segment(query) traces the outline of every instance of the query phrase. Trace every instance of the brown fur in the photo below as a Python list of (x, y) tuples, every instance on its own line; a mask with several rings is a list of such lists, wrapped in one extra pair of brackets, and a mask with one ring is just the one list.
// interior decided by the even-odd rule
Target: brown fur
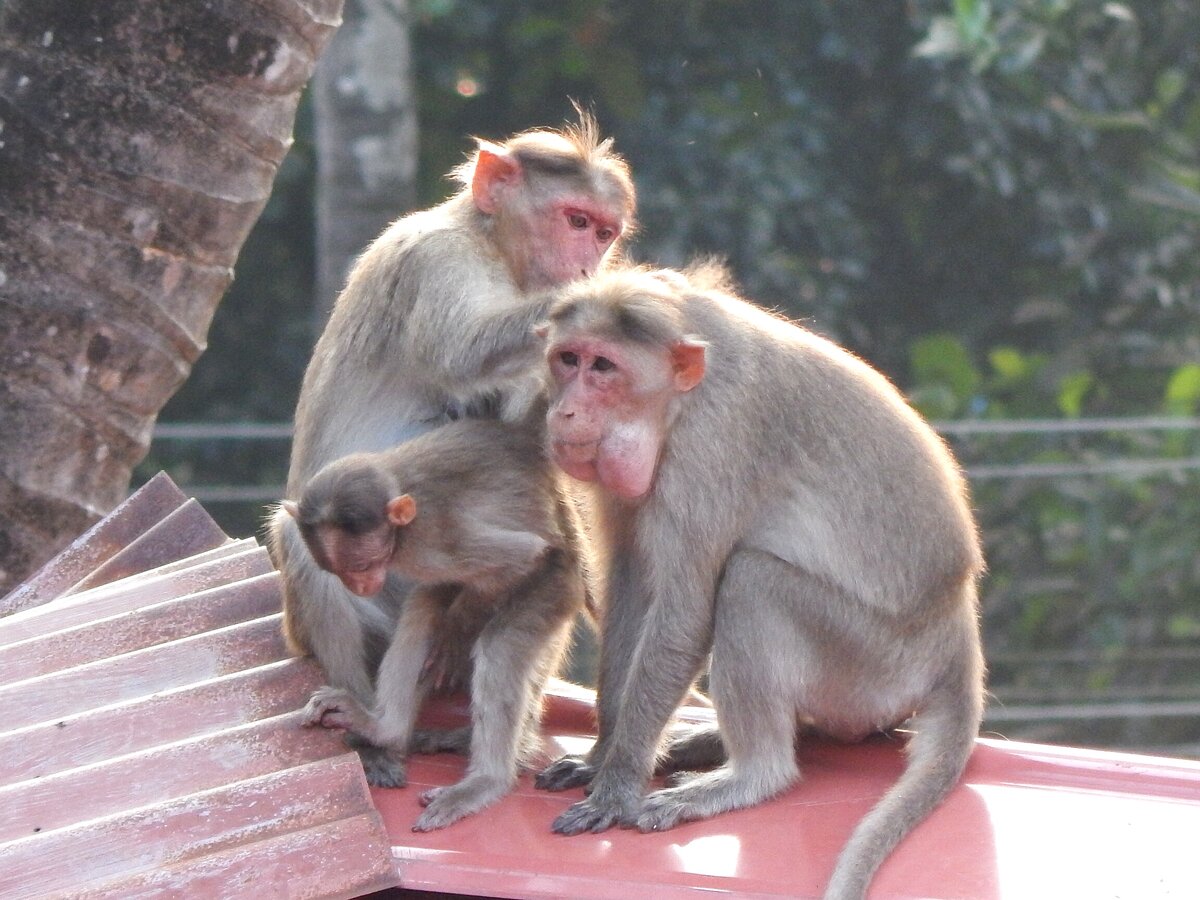
[[(583, 552), (569, 506), (534, 428), (477, 419), (447, 424), (384, 452), (356, 454), (332, 463), (315, 476), (303, 492), (295, 513), (304, 537), (317, 545), (315, 556), (340, 573), (339, 561), (375, 556), (385, 547), (382, 563), (417, 583), (405, 606), (380, 667), (374, 706), (368, 707), (346, 690), (329, 686), (316, 692), (306, 709), (308, 723), (348, 729), (363, 752), (370, 783), (395, 787), (405, 783), (405, 760), (410, 749), (470, 749), (468, 774), (457, 785), (423, 794), (426, 809), (415, 825), (419, 831), (442, 827), (495, 801), (510, 789), (520, 764), (536, 746), (543, 688), (566, 649), (573, 620), (584, 604)], [(422, 700), (438, 679), (422, 669), (437, 643), (447, 645), (432, 657), (471, 686), (472, 727), (467, 735), (414, 735), (413, 726)], [(390, 523), (385, 511), (390, 499), (403, 496), (415, 501), (415, 518), (403, 526)], [(366, 542), (366, 554), (356, 554), (356, 545)]]

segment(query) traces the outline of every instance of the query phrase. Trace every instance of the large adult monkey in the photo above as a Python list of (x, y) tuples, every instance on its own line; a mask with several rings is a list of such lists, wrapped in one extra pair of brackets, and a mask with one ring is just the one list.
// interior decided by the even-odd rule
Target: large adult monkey
[[(635, 194), (628, 166), (599, 135), (595, 120), (581, 111), (579, 125), (521, 133), (497, 145), (482, 141), (468, 161), (452, 173), (463, 189), (439, 206), (401, 218), (368, 247), (353, 268), (305, 374), (297, 406), (287, 496), (293, 499), (322, 466), (353, 452), (383, 450), (467, 411), (483, 409), (513, 423), (522, 419), (540, 390), (539, 347), (530, 329), (548, 310), (548, 289), (599, 270), (634, 222)], [(270, 524), (269, 542), (283, 577), (285, 632), (293, 651), (315, 655), (331, 684), (349, 690), (365, 704), (371, 700), (373, 666), (393, 632), (401, 588), (394, 576), (378, 598), (358, 598), (314, 563), (290, 515), (277, 510)]]
[[(975, 586), (984, 564), (964, 482), (948, 450), (884, 377), (840, 348), (733, 295), (719, 267), (701, 266), (687, 273), (618, 270), (566, 289), (543, 329), (553, 381), (548, 419), (552, 456), (569, 475), (593, 484), (599, 520), (592, 532), (605, 559), (599, 739), (588, 759), (562, 759), (539, 777), (540, 786), (555, 789), (590, 781), (591, 794), (558, 817), (553, 829), (568, 835), (618, 824), (650, 831), (757, 803), (783, 790), (799, 776), (793, 747), (799, 723), (809, 723), (837, 738), (852, 740), (909, 722), (908, 765), (898, 782), (860, 823), (837, 861), (826, 897), (860, 897), (891, 848), (955, 785), (970, 754), (981, 717), (983, 673)], [(728, 761), (711, 772), (677, 778), (675, 785), (643, 796), (668, 718), (711, 651), (710, 688), (720, 728), (688, 735), (666, 749), (668, 760)]]

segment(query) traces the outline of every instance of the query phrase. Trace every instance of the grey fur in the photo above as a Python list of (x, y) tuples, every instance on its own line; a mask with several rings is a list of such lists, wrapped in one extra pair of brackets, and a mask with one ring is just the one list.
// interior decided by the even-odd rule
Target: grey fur
[[(546, 214), (536, 203), (579, 188), (582, 171), (599, 204), (626, 228), (632, 223), (635, 195), (626, 165), (600, 137), (592, 117), (581, 113), (579, 126), (522, 133), (501, 145), (485, 145), (454, 173), (465, 187), (443, 204), (399, 219), (368, 247), (356, 263), (308, 365), (297, 406), (287, 496), (294, 499), (319, 468), (350, 453), (385, 450), (464, 413), (481, 413), (513, 422), (522, 420), (542, 389), (532, 328), (549, 307), (547, 294), (527, 290), (517, 273), (529, 274), (527, 224)], [(391, 639), (408, 584), (390, 576), (385, 591), (370, 599), (358, 598), (313, 562), (291, 517), (281, 508), (272, 514), (267, 535), (272, 555), (283, 576), (285, 633), (293, 652), (314, 655), (332, 685), (345, 689), (366, 706), (372, 703), (372, 678), (382, 650)], [(578, 158), (587, 164), (564, 180), (549, 172), (528, 172), (507, 190), (496, 214), (482, 213), (473, 194), (472, 173), (486, 148), (516, 158)]]
[[(907, 722), (916, 732), (907, 745), (908, 765), (900, 780), (857, 827), (837, 862), (826, 897), (861, 898), (886, 855), (955, 785), (972, 750), (982, 711), (983, 670), (975, 587), (985, 565), (963, 478), (946, 447), (883, 376), (832, 343), (733, 296), (721, 272), (710, 266), (690, 273), (615, 271), (566, 289), (546, 334), (552, 353), (577, 339), (631, 341), (673, 324), (674, 339), (706, 341), (706, 372), (698, 386), (673, 398), (651, 492), (632, 502), (594, 489), (598, 521), (593, 531), (606, 571), (598, 740), (588, 759), (560, 760), (538, 782), (553, 789), (590, 781), (591, 795), (558, 817), (553, 829), (568, 835), (618, 824), (650, 831), (761, 802), (789, 787), (799, 776), (793, 746), (804, 719), (834, 737), (851, 740)], [(729, 758), (721, 767), (644, 796), (669, 716), (711, 654), (710, 685), (721, 733), (691, 733), (674, 747), (679, 763)], [(550, 424), (553, 437), (559, 391), (552, 390)]]

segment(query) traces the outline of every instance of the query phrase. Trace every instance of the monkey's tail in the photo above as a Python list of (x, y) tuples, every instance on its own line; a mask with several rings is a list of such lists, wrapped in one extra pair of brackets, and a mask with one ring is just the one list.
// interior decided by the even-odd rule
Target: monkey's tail
[(939, 804), (959, 781), (974, 747), (982, 712), (980, 678), (965, 674), (957, 667), (931, 695), (927, 704), (911, 721), (914, 732), (906, 745), (907, 765), (897, 782), (866, 815), (856, 828), (839, 856), (824, 896), (826, 900), (857, 900), (864, 897), (874, 874), (896, 845)]

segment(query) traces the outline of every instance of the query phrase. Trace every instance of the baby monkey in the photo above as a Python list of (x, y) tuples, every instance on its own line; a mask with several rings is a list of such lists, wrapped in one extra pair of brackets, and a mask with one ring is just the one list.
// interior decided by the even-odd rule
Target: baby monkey
[[(370, 783), (379, 786), (403, 786), (407, 753), (470, 748), (467, 774), (455, 785), (430, 790), (419, 798), (425, 809), (413, 827), (420, 832), (440, 828), (493, 803), (512, 788), (519, 766), (535, 754), (543, 691), (568, 645), (574, 615), (585, 606), (586, 593), (580, 531), (574, 512), (543, 449), (541, 429), (489, 420), (454, 421), (383, 452), (353, 454), (329, 464), (309, 481), (298, 502), (284, 501), (319, 567), (337, 575), (353, 594), (368, 597), (381, 591), (390, 571), (415, 582), (378, 670), (373, 710), (365, 708), (349, 691), (325, 686), (315, 693), (305, 709), (307, 725), (346, 729), (354, 742), (369, 745), (362, 754)], [(472, 725), (458, 731), (413, 733), (421, 703), (439, 678), (428, 677), (430, 664), (441, 667), (448, 678), (469, 678)]]

